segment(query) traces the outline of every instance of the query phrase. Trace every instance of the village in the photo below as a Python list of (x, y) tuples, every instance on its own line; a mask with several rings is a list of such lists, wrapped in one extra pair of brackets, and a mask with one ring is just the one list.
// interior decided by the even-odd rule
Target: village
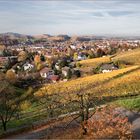
[[(78, 62), (80, 61), (93, 58), (111, 56), (117, 52), (126, 51), (130, 51), (138, 47), (140, 42), (136, 40), (117, 40), (113, 39), (91, 40), (87, 40), (87, 38), (75, 38), (77, 39), (63, 40), (51, 40), (39, 39), (33, 43), (24, 43), (19, 41), (18, 44), (7, 45), (3, 44), (0, 47), (0, 71), (5, 73), (9, 72), (15, 76), (18, 82), (17, 84), (22, 87), (22, 86), (27, 87), (31, 84), (33, 86), (39, 86), (40, 84), (49, 83), (63, 82), (83, 76), (84, 72), (80, 70), (81, 64)], [(103, 73), (118, 69), (118, 66), (111, 63), (108, 63), (101, 66), (100, 71)]]

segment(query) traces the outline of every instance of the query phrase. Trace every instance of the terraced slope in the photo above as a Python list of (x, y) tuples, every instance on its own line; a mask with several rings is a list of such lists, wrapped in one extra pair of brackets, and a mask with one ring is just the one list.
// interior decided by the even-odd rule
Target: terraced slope
[(79, 61), (79, 62), (82, 66), (83, 67), (97, 67), (99, 64), (104, 63), (110, 62), (110, 58), (108, 55), (107, 57), (103, 57), (90, 59)]
[[(96, 95), (94, 96), (98, 96), (100, 92), (102, 95), (106, 95), (107, 92), (109, 96), (110, 95), (115, 95), (115, 92), (118, 96), (118, 93), (119, 91), (120, 92), (119, 95), (126, 93), (124, 92), (129, 92), (129, 90), (134, 90), (134, 88), (132, 85), (139, 85), (140, 81), (140, 70), (139, 66), (132, 66), (132, 67), (116, 70), (112, 72), (103, 74), (98, 74), (91, 76), (89, 76), (66, 82), (63, 82), (49, 85), (44, 87), (35, 93), (35, 95), (39, 96), (43, 96), (45, 93), (49, 94), (60, 93), (58, 94), (63, 94), (67, 93), (67, 91), (74, 93), (77, 93), (81, 88), (83, 92), (87, 92)], [(136, 87), (138, 91), (138, 87), (136, 86)], [(127, 86), (125, 89), (124, 86)], [(111, 89), (112, 87), (112, 91)]]
[(132, 50), (127, 52), (123, 52), (119, 54), (116, 55), (112, 60), (114, 61), (119, 60), (127, 62), (133, 64), (137, 64), (135, 65), (140, 64), (140, 49), (134, 49), (136, 50)]
[(103, 63), (109, 63), (111, 61), (110, 56), (105, 56), (107, 57), (103, 57), (90, 59), (80, 61), (77, 63), (81, 64), (80, 71), (83, 73), (87, 74), (91, 74), (93, 70), (93, 68), (95, 68), (99, 65)]

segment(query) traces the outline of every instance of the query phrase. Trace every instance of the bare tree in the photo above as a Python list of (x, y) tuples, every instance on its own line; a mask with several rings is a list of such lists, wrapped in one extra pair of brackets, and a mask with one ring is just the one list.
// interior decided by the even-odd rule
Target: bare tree
[(4, 131), (8, 130), (7, 129), (7, 124), (12, 118), (15, 114), (16, 113), (18, 112), (20, 108), (20, 104), (26, 99), (27, 99), (27, 98), (29, 94), (29, 92), (28, 92), (24, 94), (23, 94), (16, 92), (15, 87), (14, 87), (7, 82), (6, 80), (2, 80), (1, 82), (0, 80), (0, 118)]

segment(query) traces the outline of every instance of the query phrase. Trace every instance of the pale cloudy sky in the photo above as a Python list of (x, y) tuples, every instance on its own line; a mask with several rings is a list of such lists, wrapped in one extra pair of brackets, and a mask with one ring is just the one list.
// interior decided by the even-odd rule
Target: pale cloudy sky
[(72, 35), (72, 34), (76, 35), (82, 34), (86, 35), (90, 34), (97, 35), (140, 35), (140, 0), (71, 0), (42, 0), (0, 0), (0, 33), (7, 32), (14, 32), (28, 34), (67, 34)]

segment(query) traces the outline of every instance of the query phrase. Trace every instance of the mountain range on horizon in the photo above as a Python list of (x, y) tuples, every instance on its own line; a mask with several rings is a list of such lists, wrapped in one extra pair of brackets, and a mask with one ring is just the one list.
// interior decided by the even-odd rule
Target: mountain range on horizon
[(93, 39), (97, 39), (110, 38), (115, 38), (130, 39), (140, 39), (140, 36), (109, 36), (105, 35), (107, 36), (103, 35), (76, 35), (70, 36), (65, 34), (53, 35), (47, 34), (33, 35), (29, 35), (17, 33), (11, 32), (8, 32), (4, 33), (0, 33), (0, 38), (2, 38), (7, 37), (7, 38), (12, 40), (13, 39), (45, 39), (55, 41), (60, 40), (65, 41), (70, 39), (75, 40), (82, 40), (89, 41)]

